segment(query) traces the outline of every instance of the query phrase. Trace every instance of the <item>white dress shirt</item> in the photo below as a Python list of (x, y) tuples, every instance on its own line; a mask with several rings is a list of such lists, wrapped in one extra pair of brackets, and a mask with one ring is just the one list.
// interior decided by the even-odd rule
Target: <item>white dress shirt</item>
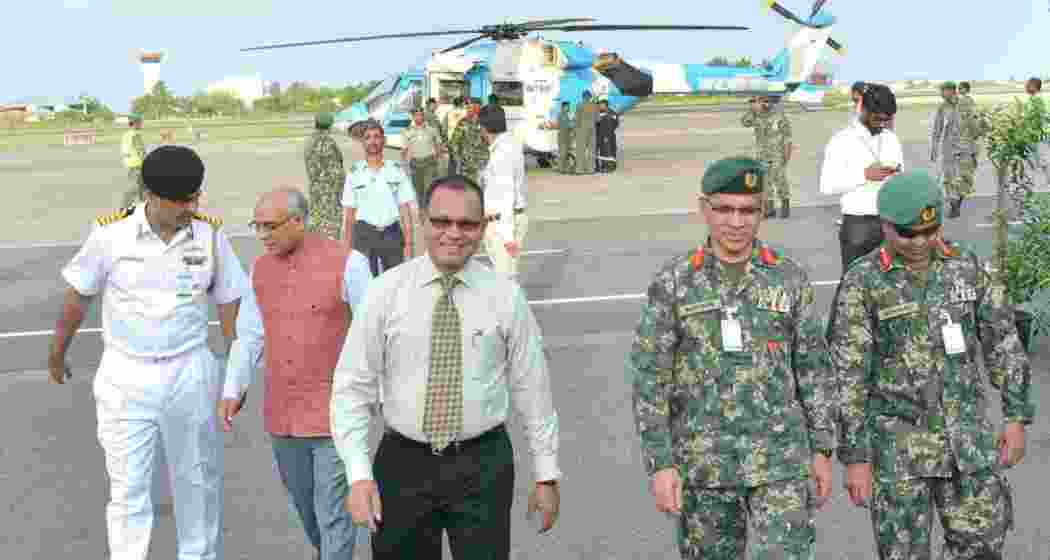
[[(373, 479), (368, 442), (371, 405), (376, 402), (381, 386), (384, 397), (382, 411), (386, 426), (415, 441), (428, 442), (422, 428), (429, 366), (433, 309), (442, 292), (438, 271), (427, 254), (393, 268), (371, 282), (360, 310), (356, 313), (334, 376), (331, 408), (333, 440), (347, 468), (348, 483)], [(505, 422), (512, 403), (522, 421), (537, 481), (561, 478), (557, 463), (558, 439), (558, 417), (554, 409), (542, 335), (522, 289), (516, 283), (471, 259), (457, 276), (461, 281), (451, 293), (460, 317), (463, 335), (463, 431), (455, 440), (471, 439)]]
[(411, 181), (399, 162), (385, 159), (383, 168), (373, 171), (364, 159), (353, 162), (346, 179), (341, 202), (344, 208), (356, 208), (356, 220), (363, 221), (381, 229), (400, 221), (400, 205), (415, 203), (415, 191)]
[(480, 174), (485, 194), (485, 212), (490, 215), (499, 214), (501, 218), (488, 227), (495, 226), (500, 237), (507, 242), (514, 240), (513, 227), (514, 210), (524, 210), (527, 206), (527, 183), (523, 145), (509, 133), (501, 133), (495, 137), (490, 148), (490, 156), (487, 164)]
[(903, 153), (899, 138), (892, 130), (884, 129), (877, 135), (872, 135), (864, 125), (855, 119), (852, 124), (834, 135), (826, 146), (820, 181), (820, 193), (827, 195), (841, 194), (841, 208), (844, 215), (878, 215), (877, 204), (878, 191), (884, 181), (866, 181), (865, 169), (877, 162), (887, 166), (903, 165)]
[[(264, 354), (264, 327), (254, 290), (254, 266), (249, 276), (249, 283), (241, 302), (236, 323), (237, 337), (231, 346), (225, 383), (222, 395), (224, 399), (238, 399), (253, 383), (256, 371), (261, 365)], [(372, 277), (367, 257), (354, 249), (348, 257), (345, 266), (343, 282), (343, 302), (355, 309), (360, 303)]]
[(138, 203), (131, 215), (104, 226), (95, 225), (87, 240), (62, 272), (64, 279), (80, 294), (91, 297), (103, 291), (101, 314), (104, 344), (132, 356), (146, 358), (164, 358), (179, 355), (206, 343), (208, 338), (209, 301), (216, 304), (226, 304), (238, 300), (247, 285), (247, 278), (224, 232), (214, 232), (211, 223), (196, 219), (179, 230), (167, 245), (152, 229), (145, 215), (145, 203)]

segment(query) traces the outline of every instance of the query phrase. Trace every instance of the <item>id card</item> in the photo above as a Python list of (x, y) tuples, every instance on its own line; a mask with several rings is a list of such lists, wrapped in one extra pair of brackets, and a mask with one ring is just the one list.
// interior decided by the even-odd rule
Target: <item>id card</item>
[(952, 323), (950, 322), (942, 327), (942, 332), (946, 353), (949, 355), (956, 355), (966, 353), (966, 345), (961, 326), (959, 323)]
[(194, 281), (194, 277), (192, 273), (187, 271), (181, 271), (176, 273), (175, 283), (176, 285), (176, 296), (179, 298), (187, 298), (193, 296)]
[(722, 319), (721, 326), (723, 350), (729, 352), (739, 352), (743, 351), (742, 331), (739, 320), (735, 319)]

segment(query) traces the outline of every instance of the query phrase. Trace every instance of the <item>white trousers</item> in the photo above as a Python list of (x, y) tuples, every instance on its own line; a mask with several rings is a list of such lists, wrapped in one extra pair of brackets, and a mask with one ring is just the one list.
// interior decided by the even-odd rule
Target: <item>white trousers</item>
[[(512, 257), (507, 251), (504, 244), (510, 241), (503, 238), (496, 232), (496, 228), (492, 222), (486, 230), (484, 241), (486, 252), (492, 261), (494, 270), (514, 278), (518, 276), (518, 264), (521, 257)], [(527, 212), (519, 213), (513, 216), (513, 240), (518, 244), (520, 252), (524, 252), (524, 241), (527, 231), (528, 222)]]
[(223, 440), (216, 410), (222, 384), (220, 366), (206, 344), (171, 359), (154, 360), (131, 357), (113, 349), (105, 349), (94, 383), (98, 422), (98, 438), (105, 455), (106, 468), (110, 482), (110, 499), (106, 508), (110, 560), (146, 560), (154, 520), (153, 491), (155, 458), (158, 441), (162, 441), (173, 493), (178, 543), (178, 560), (222, 560)]

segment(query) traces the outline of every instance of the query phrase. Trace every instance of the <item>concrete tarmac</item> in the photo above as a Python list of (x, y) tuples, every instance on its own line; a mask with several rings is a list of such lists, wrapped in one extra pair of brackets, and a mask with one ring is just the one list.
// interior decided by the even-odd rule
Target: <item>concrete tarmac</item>
[[(622, 172), (610, 176), (562, 177), (543, 169), (530, 175), (530, 228), (521, 278), (545, 335), (561, 423), (562, 515), (553, 533), (539, 537), (524, 518), (532, 474), (517, 419), (511, 422), (517, 470), (511, 558), (576, 559), (678, 558), (670, 518), (656, 512), (644, 477), (630, 406), (630, 387), (623, 368), (648, 282), (662, 263), (695, 247), (706, 231), (691, 210), (704, 162), (750, 148), (750, 131), (732, 125), (740, 115), (689, 113), (627, 116), (628, 159)], [(57, 272), (75, 252), (82, 228), (109, 204), (78, 190), (77, 177), (121, 177), (99, 153), (38, 154), (29, 166), (0, 164), (0, 176), (48, 201), (55, 210), (0, 225), (0, 239), (6, 239), (0, 271), (6, 289), (0, 307), (0, 408), (8, 421), (0, 471), (0, 493), (10, 505), (0, 512), (0, 558), (106, 557), (104, 510), (107, 487), (101, 450), (97, 444), (91, 383), (102, 347), (98, 332), (80, 333), (69, 354), (75, 377), (67, 387), (48, 385), (44, 368), (48, 340), (59, 310), (62, 282)], [(226, 441), (226, 558), (310, 558), (310, 552), (273, 467), (268, 441), (262, 430), (259, 384)], [(804, 145), (791, 169), (798, 205), (791, 219), (767, 221), (761, 236), (803, 263), (817, 287), (818, 309), (827, 310), (840, 272), (834, 200), (816, 194), (821, 144), (814, 140), (846, 115), (822, 111), (818, 125), (795, 121), (797, 133), (814, 141)], [(258, 242), (242, 235), (255, 194), (273, 185), (271, 157), (292, 166), (298, 144), (261, 143), (255, 156), (248, 145), (203, 146), (209, 166), (222, 175), (240, 169), (247, 177), (228, 192), (212, 185), (209, 205), (223, 208), (239, 256), (246, 268), (260, 252)], [(1016, 527), (1008, 541), (1006, 559), (1050, 557), (1050, 532), (1043, 521), (1050, 493), (1040, 476), (1050, 457), (1047, 417), (1042, 414), (1029, 430), (1026, 462), (1009, 473), (1015, 492)], [(850, 505), (842, 487), (845, 474), (836, 466), (834, 501), (817, 516), (819, 558), (858, 559), (875, 557), (867, 512)], [(990, 247), (991, 229), (982, 226), (992, 209), (987, 169), (982, 169), (979, 197), (965, 206), (963, 219), (947, 222), (947, 237), (972, 242), (984, 252)], [(151, 558), (168, 560), (176, 556), (170, 499), (161, 502)], [(1042, 345), (1033, 354), (1033, 391), (1039, 403), (1050, 397), (1050, 352)], [(925, 147), (902, 131), (907, 157), (918, 162)], [(97, 305), (83, 327), (98, 328)], [(898, 129), (924, 126), (898, 118)], [(997, 394), (992, 393), (992, 414), (998, 414)], [(371, 557), (363, 543), (356, 558)], [(65, 172), (47, 176), (56, 166)]]

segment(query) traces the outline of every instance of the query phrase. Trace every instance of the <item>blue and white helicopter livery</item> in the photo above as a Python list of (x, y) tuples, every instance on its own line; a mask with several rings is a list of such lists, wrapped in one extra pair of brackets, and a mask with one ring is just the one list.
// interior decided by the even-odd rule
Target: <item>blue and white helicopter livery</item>
[(484, 102), (494, 93), (506, 113), (509, 128), (543, 167), (549, 165), (557, 150), (557, 132), (545, 125), (556, 118), (562, 101), (568, 101), (573, 111), (586, 90), (598, 98), (607, 99), (611, 109), (622, 115), (653, 94), (729, 95), (736, 96), (770, 95), (805, 104), (818, 104), (832, 83), (827, 48), (843, 53), (843, 46), (829, 37), (836, 19), (822, 9), (827, 0), (815, 0), (809, 19), (801, 19), (774, 0), (763, 0), (763, 4), (791, 22), (786, 45), (767, 66), (746, 68), (690, 64), (669, 64), (624, 58), (613, 52), (596, 50), (580, 42), (547, 39), (529, 34), (551, 31), (571, 32), (645, 30), (748, 30), (738, 26), (645, 25), (598, 25), (577, 23), (591, 18), (560, 19), (500, 24), (469, 30), (424, 32), (370, 36), (261, 46), (242, 50), (247, 51), (396, 38), (472, 34), (476, 36), (432, 54), (424, 65), (392, 75), (377, 85), (365, 99), (336, 114), (336, 126), (357, 137), (363, 123), (371, 118), (385, 127), (388, 147), (401, 148), (400, 132), (411, 124), (411, 110), (430, 97), (438, 100), (438, 117), (444, 117), (456, 97), (477, 97)]

